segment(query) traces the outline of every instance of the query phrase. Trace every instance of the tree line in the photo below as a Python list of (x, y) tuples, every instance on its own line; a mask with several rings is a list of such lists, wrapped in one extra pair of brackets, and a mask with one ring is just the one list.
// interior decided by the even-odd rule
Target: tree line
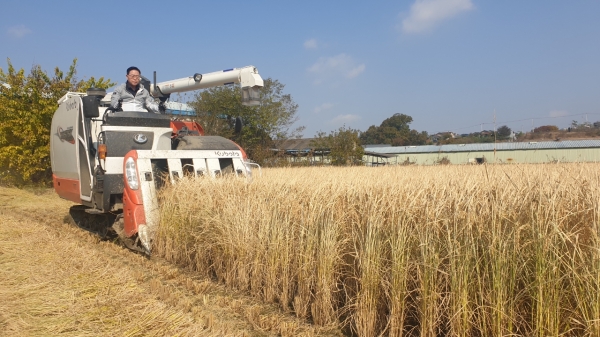
[(7, 185), (17, 185), (36, 184), (47, 185), (52, 181), (50, 163), (50, 153), (49, 148), (51, 123), (53, 114), (58, 107), (57, 100), (70, 91), (80, 92), (92, 87), (109, 88), (115, 85), (109, 79), (92, 77), (86, 80), (77, 80), (76, 75), (77, 59), (74, 59), (69, 69), (65, 72), (56, 67), (52, 75), (48, 75), (39, 65), (34, 65), (27, 75), (23, 69), (16, 70), (8, 58), (6, 71), (0, 68), (0, 184)]
[[(47, 184), (51, 182), (49, 143), (52, 116), (58, 106), (57, 100), (69, 91), (83, 92), (91, 87), (107, 89), (116, 85), (109, 79), (92, 77), (86, 80), (77, 80), (76, 75), (77, 58), (65, 72), (56, 67), (50, 76), (38, 65), (34, 65), (28, 74), (22, 69), (16, 70), (8, 58), (6, 71), (0, 68), (0, 185)], [(260, 92), (261, 104), (257, 106), (245, 106), (241, 104), (241, 92), (233, 85), (217, 87), (195, 92), (188, 103), (196, 112), (196, 117), (208, 135), (219, 135), (235, 141), (246, 150), (250, 158), (262, 165), (277, 163), (275, 150), (277, 141), (294, 138), (301, 138), (304, 127), (293, 127), (297, 119), (298, 105), (285, 90), (285, 85), (274, 78), (266, 78)], [(350, 165), (360, 163), (364, 153), (363, 144), (388, 144), (394, 146), (421, 145), (431, 144), (429, 134), (409, 128), (413, 120), (411, 116), (397, 113), (386, 119), (378, 126), (372, 125), (365, 131), (343, 127), (328, 133), (318, 131), (310, 146), (317, 149), (328, 149), (328, 155), (333, 165)], [(239, 116), (244, 125), (240, 133), (234, 132), (233, 122)]]

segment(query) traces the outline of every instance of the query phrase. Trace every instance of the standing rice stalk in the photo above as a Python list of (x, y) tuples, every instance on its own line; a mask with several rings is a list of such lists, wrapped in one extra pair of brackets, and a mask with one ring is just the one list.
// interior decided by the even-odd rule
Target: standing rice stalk
[(441, 264), (443, 259), (439, 237), (439, 220), (441, 208), (426, 203), (425, 209), (427, 220), (417, 226), (416, 233), (418, 244), (419, 260), (417, 264), (418, 297), (418, 313), (420, 329), (420, 336), (436, 336), (439, 334), (441, 325), (441, 315), (440, 310), (442, 297), (441, 290), (442, 288), (440, 283), (441, 279), (440, 274), (443, 269)]
[(315, 224), (324, 212), (324, 205), (316, 203), (311, 198), (308, 209), (311, 211), (302, 214), (298, 237), (296, 241), (297, 243), (296, 256), (297, 274), (296, 278), (297, 286), (297, 290), (294, 299), (294, 310), (297, 316), (303, 318), (308, 318), (310, 313), (310, 309), (313, 298), (313, 292), (315, 281), (315, 257), (317, 253), (318, 237), (317, 227)]
[[(519, 261), (518, 256), (520, 249), (518, 232), (519, 228), (515, 223), (513, 209), (519, 205), (512, 196), (516, 191), (513, 187), (518, 187), (510, 184), (502, 178), (497, 179), (487, 192), (490, 205), (488, 238), (485, 242), (489, 247), (484, 250), (488, 269), (487, 274), (490, 278), (488, 299), (490, 311), (490, 331), (493, 335), (500, 336), (510, 335), (516, 333), (513, 323), (516, 318), (516, 303), (518, 299), (517, 289)], [(505, 189), (500, 188), (501, 183), (507, 184)], [(490, 174), (501, 174), (497, 169)]]
[(353, 242), (355, 242), (356, 266), (356, 275), (359, 286), (355, 306), (356, 313), (355, 318), (355, 328), (358, 336), (377, 336), (381, 331), (381, 325), (380, 308), (381, 304), (385, 253), (382, 226), (383, 219), (378, 211), (382, 202), (381, 195), (373, 195), (368, 193), (357, 197), (361, 200), (357, 205), (358, 211), (356, 220), (352, 222), (353, 232)]
[(454, 213), (454, 221), (446, 223), (445, 229), (446, 235), (444, 244), (446, 245), (448, 253), (448, 269), (449, 311), (448, 315), (450, 334), (454, 336), (471, 336), (473, 327), (474, 308), (473, 297), (474, 292), (473, 281), (476, 277), (475, 268), (477, 249), (472, 230), (468, 225), (463, 228), (460, 217), (469, 214), (466, 212), (461, 212), (457, 209)]
[(336, 214), (335, 201), (339, 202), (339, 198), (334, 196), (332, 201), (326, 203), (324, 212), (317, 213), (321, 215), (315, 225), (318, 235), (315, 277), (315, 283), (314, 300), (311, 306), (311, 311), (314, 322), (319, 325), (327, 325), (336, 323), (338, 318), (336, 312), (338, 305), (337, 295), (340, 290), (338, 287), (338, 280), (340, 276), (342, 249), (344, 242), (343, 236), (341, 232), (343, 216)]
[(532, 315), (533, 331), (536, 336), (558, 336), (561, 332), (560, 318), (563, 293), (561, 259), (561, 252), (560, 231), (555, 214), (556, 207), (561, 207), (555, 204), (553, 195), (545, 192), (542, 187), (530, 206), (532, 224), (531, 228), (532, 234), (532, 279), (530, 292), (533, 308)]
[[(575, 227), (568, 239), (570, 246), (566, 272), (570, 276), (567, 279), (573, 294), (572, 305), (575, 309), (571, 317), (573, 333), (588, 336), (600, 336), (600, 206), (598, 202), (600, 195), (599, 190), (593, 187), (598, 185), (600, 176), (597, 172), (594, 176), (587, 178), (591, 181), (586, 185), (586, 181), (580, 182), (578, 188), (569, 189), (569, 197), (573, 204), (569, 206), (569, 211), (564, 217), (566, 223)], [(579, 200), (586, 200), (583, 208), (577, 201)]]
[(518, 336), (600, 336), (600, 176), (597, 164), (483, 166), (264, 169), (262, 177), (249, 184), (242, 179), (185, 179), (161, 192), (161, 227), (154, 243), (154, 253), (229, 286), (252, 294), (319, 325), (339, 324), (347, 331), (359, 336)]
[(395, 336), (400, 337), (405, 335), (404, 327), (408, 309), (407, 302), (410, 292), (408, 285), (410, 266), (411, 227), (409, 225), (412, 221), (406, 212), (393, 208), (390, 215), (391, 225), (391, 232), (389, 235), (390, 254), (389, 297), (389, 336)]

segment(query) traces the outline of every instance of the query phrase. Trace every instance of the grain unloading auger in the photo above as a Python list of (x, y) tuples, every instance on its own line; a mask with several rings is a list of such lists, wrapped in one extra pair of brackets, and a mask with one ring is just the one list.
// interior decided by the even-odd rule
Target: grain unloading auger
[[(173, 183), (179, 178), (185, 176), (199, 176), (216, 177), (228, 174), (251, 178), (251, 164), (242, 148), (230, 140), (217, 136), (205, 136), (202, 127), (196, 122), (173, 120), (170, 116), (137, 111), (114, 112), (109, 110), (110, 98), (103, 89), (91, 89), (84, 93), (68, 92), (58, 102), (59, 106), (52, 119), (50, 147), (54, 189), (60, 197), (78, 203), (69, 211), (77, 224), (90, 230), (104, 234), (114, 230), (128, 247), (150, 254), (152, 237), (157, 229), (159, 219), (157, 193), (167, 179)], [(176, 80), (151, 84), (146, 78), (141, 82), (158, 100), (166, 101), (170, 94), (230, 84), (239, 83), (242, 91), (242, 105), (259, 105), (259, 90), (263, 85), (263, 81), (255, 67), (249, 66), (204, 74), (199, 74)]]

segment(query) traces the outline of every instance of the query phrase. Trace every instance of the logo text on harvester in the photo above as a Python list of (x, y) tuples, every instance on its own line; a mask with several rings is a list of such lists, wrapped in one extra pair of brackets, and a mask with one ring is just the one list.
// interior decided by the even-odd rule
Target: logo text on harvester
[(75, 109), (79, 108), (78, 107), (77, 101), (71, 101), (66, 103), (66, 110), (69, 111)]
[(237, 152), (233, 151), (214, 151), (215, 155), (221, 157), (236, 157), (240, 155)]

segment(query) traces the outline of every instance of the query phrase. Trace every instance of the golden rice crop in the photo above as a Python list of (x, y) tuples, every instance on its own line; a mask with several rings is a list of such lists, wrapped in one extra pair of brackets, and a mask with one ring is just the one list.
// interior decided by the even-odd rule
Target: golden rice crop
[(194, 269), (197, 273), (214, 278), (235, 289), (241, 289), (319, 325), (342, 325), (346, 332), (360, 336), (494, 336), (517, 335), (540, 336), (600, 336), (600, 164), (549, 164), (541, 165), (315, 168), (265, 169), (262, 175), (249, 184), (240, 179), (190, 179), (164, 189), (161, 199), (161, 230), (155, 242), (155, 252), (171, 261)]

